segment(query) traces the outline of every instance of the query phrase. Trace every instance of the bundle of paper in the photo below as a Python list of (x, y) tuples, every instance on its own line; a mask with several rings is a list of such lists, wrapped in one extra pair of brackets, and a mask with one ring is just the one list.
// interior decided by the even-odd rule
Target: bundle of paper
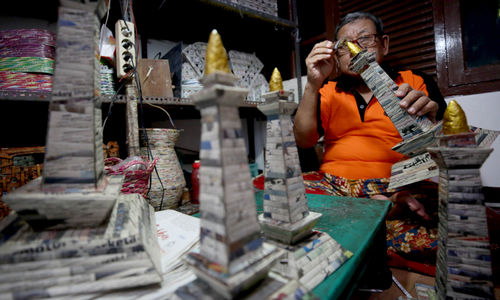
[(109, 220), (106, 225), (94, 228), (73, 229), (62, 231), (45, 231), (37, 232), (25, 230), (13, 235), (0, 246), (0, 297), (23, 299), (38, 297), (65, 297), (82, 294), (97, 293), (113, 290), (156, 284), (161, 282), (160, 255), (156, 234), (154, 211), (139, 194), (128, 194), (118, 197)]
[(428, 152), (400, 162), (393, 164), (391, 168), (391, 177), (388, 189), (393, 189), (413, 183), (421, 181), (429, 178), (438, 176), (439, 170), (436, 163), (432, 159), (429, 153)]
[(199, 229), (200, 219), (171, 210), (164, 210), (155, 212), (157, 235), (160, 251), (160, 255), (162, 279), (161, 285), (151, 285), (142, 287), (122, 289), (119, 290), (94, 293), (81, 294), (77, 295), (83, 299), (117, 299), (126, 300), (130, 299), (155, 300), (170, 299), (176, 289), (189, 283), (195, 280), (196, 276), (193, 272), (181, 259), (186, 253), (193, 251), (199, 251)]
[[(282, 299), (290, 300), (294, 299), (298, 300), (303, 299), (318, 299), (297, 281), (286, 278), (273, 274), (258, 284), (255, 289), (246, 291), (241, 295), (239, 299), (250, 300), (261, 300)], [(206, 300), (219, 299), (220, 297), (208, 284), (198, 279), (176, 291), (176, 293), (170, 299), (174, 300), (187, 299), (197, 299)]]
[(315, 287), (331, 274), (354, 254), (347, 250), (327, 234), (322, 232), (314, 232), (312, 235), (300, 241), (300, 243), (293, 245), (282, 244), (271, 240), (269, 242), (279, 247), (287, 250), (285, 256), (281, 258), (277, 264), (273, 267), (272, 271), (284, 276), (298, 280), (306, 289), (311, 290)]

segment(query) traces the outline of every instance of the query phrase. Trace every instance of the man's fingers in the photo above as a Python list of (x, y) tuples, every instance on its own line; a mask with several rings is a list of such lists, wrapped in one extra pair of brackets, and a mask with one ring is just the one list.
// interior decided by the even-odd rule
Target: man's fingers
[(330, 61), (332, 57), (331, 55), (327, 54), (320, 54), (322, 55), (317, 55), (313, 57), (311, 57), (307, 62), (313, 65), (319, 64), (318, 63), (318, 62), (326, 60), (326, 61)]
[(403, 97), (407, 95), (409, 91), (413, 90), (412, 89), (411, 86), (407, 83), (403, 83), (405, 84), (400, 85), (398, 89), (395, 93), (397, 97)]
[(422, 116), (428, 114), (433, 118), (435, 119), (436, 114), (439, 107), (437, 103), (429, 99), (429, 100), (425, 105), (420, 111), (419, 110), (417, 116)]
[(411, 90), (408, 94), (401, 102), (405, 102), (401, 106), (405, 105), (405, 106), (409, 108), (407, 110), (409, 114), (415, 114), (421, 110), (430, 100), (423, 92), (415, 90)]
[(423, 205), (422, 204), (412, 197), (407, 199), (407, 203), (410, 210), (414, 212), (425, 220), (430, 220), (430, 218), (428, 214), (427, 214)]

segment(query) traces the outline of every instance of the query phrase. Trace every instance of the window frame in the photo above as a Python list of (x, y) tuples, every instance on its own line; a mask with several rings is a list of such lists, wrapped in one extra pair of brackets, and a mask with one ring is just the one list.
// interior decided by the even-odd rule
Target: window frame
[(438, 80), (438, 84), (444, 96), (461, 95), (466, 95), (496, 91), (500, 91), (500, 64), (482, 66), (470, 68), (466, 66), (464, 51), (462, 24), (459, 0), (434, 0), (434, 13), (435, 35), (436, 57)]

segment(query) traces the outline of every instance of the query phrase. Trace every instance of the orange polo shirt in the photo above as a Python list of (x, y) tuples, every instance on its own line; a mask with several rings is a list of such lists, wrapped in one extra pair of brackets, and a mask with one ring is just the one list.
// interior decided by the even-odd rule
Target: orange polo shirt
[[(384, 178), (390, 177), (391, 165), (406, 157), (390, 149), (395, 145), (403, 140), (391, 121), (385, 114), (377, 99), (372, 99), (366, 108), (363, 121), (362, 122), (356, 100), (352, 93), (336, 90), (336, 82), (330, 81), (320, 89), (321, 105), (321, 121), (324, 132), (324, 148), (323, 162), (319, 170), (333, 175), (351, 179)], [(424, 80), (410, 71), (401, 71), (395, 82), (399, 85), (406, 82), (414, 89), (423, 91), (428, 95)]]

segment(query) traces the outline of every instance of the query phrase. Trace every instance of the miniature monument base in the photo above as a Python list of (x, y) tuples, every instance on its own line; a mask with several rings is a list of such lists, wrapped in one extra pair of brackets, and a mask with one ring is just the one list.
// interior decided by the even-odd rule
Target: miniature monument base
[(439, 142), (439, 146), (442, 147), (451, 147), (456, 148), (460, 147), (477, 148), (476, 135), (478, 134), (474, 132), (468, 132), (466, 133), (438, 136)]
[(476, 168), (480, 168), (484, 162), (488, 157), (493, 150), (493, 148), (462, 148), (440, 147), (432, 147), (427, 149), (433, 157), (434, 161), (439, 161), (438, 164), (441, 168), (454, 168), (452, 169), (463, 168), (467, 169)]
[(220, 271), (215, 264), (211, 264), (207, 259), (198, 254), (189, 253), (185, 259), (187, 264), (191, 267), (198, 278), (205, 282), (215, 291), (221, 296), (227, 299), (231, 299), (236, 295), (247, 289), (266, 277), (273, 264), (283, 255), (283, 251), (271, 244), (264, 243), (260, 252), (249, 266), (234, 274), (229, 275)]
[(436, 136), (442, 128), (442, 124), (443, 123), (439, 122), (426, 131), (415, 135), (395, 145), (392, 149), (393, 150), (404, 155), (412, 157), (420, 154), (425, 152), (427, 147), (438, 146), (438, 142)]
[(68, 185), (60, 184), (42, 185), (42, 176), (36, 179), (8, 194), (4, 197), (4, 201), (34, 228), (37, 230), (70, 228), (75, 227), (95, 227), (100, 225), (105, 221), (113, 207), (116, 200), (120, 194), (124, 177), (122, 176), (105, 176), (97, 188), (86, 185), (79, 188), (76, 184)]
[(14, 299), (41, 298), (80, 296), (95, 296), (110, 291), (161, 283), (160, 249), (157, 241), (154, 209), (138, 194), (121, 194), (116, 200), (107, 223), (96, 228), (85, 228), (60, 231), (47, 231), (35, 232), (28, 228), (21, 228), (4, 243), (0, 245), (0, 298)]
[(286, 244), (293, 244), (307, 236), (311, 233), (314, 226), (315, 226), (322, 214), (314, 212), (309, 211), (309, 215), (297, 222), (293, 223), (287, 223), (271, 219), (272, 218), (265, 218), (263, 214), (259, 215), (258, 219), (265, 236), (275, 240), (277, 240)]
[(313, 232), (315, 233), (296, 245), (281, 244), (274, 241), (267, 241), (286, 251), (284, 257), (275, 265), (271, 271), (283, 276), (297, 280), (307, 289), (311, 290), (319, 284), (342, 265), (346, 261), (352, 256), (352, 252), (345, 249), (329, 235), (323, 232)]

